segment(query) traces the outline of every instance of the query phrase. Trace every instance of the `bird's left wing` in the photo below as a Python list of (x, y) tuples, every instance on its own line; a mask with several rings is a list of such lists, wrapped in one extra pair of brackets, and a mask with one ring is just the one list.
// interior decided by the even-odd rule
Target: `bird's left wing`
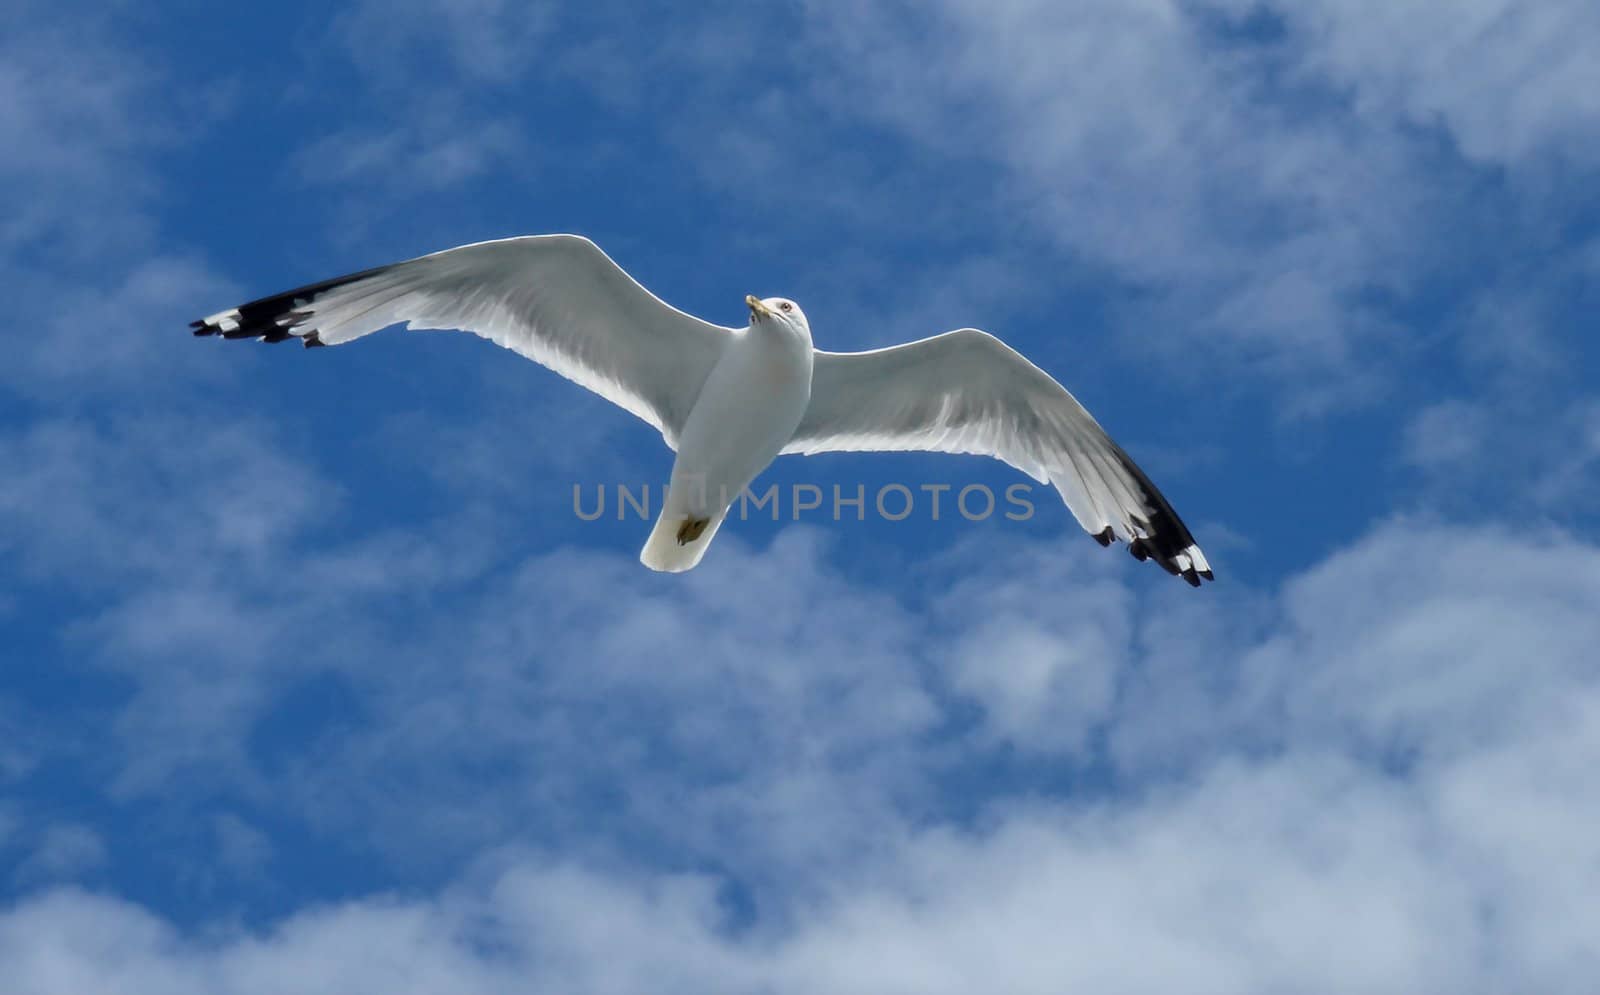
[(193, 323), (194, 334), (279, 341), (298, 338), (307, 346), (340, 344), (399, 323), (419, 328), (468, 330), (521, 354), (612, 401), (659, 429), (672, 448), (706, 379), (733, 332), (668, 306), (629, 276), (588, 239), (573, 234), (518, 237), (466, 245), (263, 298)]
[(898, 346), (859, 353), (816, 352), (810, 405), (785, 452), (809, 454), (828, 451), (928, 451), (995, 456), (1039, 481), (1054, 485), (1081, 526), (1104, 545), (1121, 538), (1139, 560), (1150, 558), (1195, 586), (1214, 575), (1192, 535), (1154, 484), (1064, 387), (997, 338), (976, 329), (963, 329)]

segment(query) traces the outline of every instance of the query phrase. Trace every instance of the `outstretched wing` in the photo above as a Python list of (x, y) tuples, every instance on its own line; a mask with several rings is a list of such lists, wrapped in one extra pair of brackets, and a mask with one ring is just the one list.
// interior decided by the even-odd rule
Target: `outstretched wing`
[(307, 346), (340, 344), (393, 325), (470, 331), (533, 360), (612, 401), (659, 429), (668, 445), (676, 449), (677, 436), (732, 332), (670, 307), (637, 283), (588, 239), (573, 235), (542, 235), (475, 243), (326, 281), (257, 300), (192, 323), (194, 334), (279, 341), (297, 338)]
[(997, 338), (976, 329), (963, 329), (898, 346), (859, 353), (816, 352), (810, 406), (785, 452), (810, 454), (828, 451), (930, 451), (994, 456), (1040, 481), (1054, 485), (1081, 526), (1104, 545), (1120, 537), (1139, 560), (1150, 558), (1195, 586), (1214, 575), (1191, 534), (1153, 483), (1063, 386)]

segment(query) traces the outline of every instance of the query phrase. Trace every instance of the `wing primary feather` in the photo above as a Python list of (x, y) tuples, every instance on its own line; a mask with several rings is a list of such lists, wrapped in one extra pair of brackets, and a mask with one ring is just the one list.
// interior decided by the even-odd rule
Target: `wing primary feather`
[(1189, 550), (1197, 545), (1186, 526), (1157, 487), (1119, 445), (1107, 437), (1106, 444), (1122, 468), (1137, 485), (1148, 515), (1134, 520), (1146, 534), (1141, 540), (1150, 556), (1171, 573), (1177, 574), (1190, 564)]
[(1213, 579), (1209, 566), (1186, 526), (1151, 480), (1061, 383), (989, 333), (966, 328), (903, 344), (855, 353), (816, 352), (810, 407), (785, 452), (816, 453), (834, 450), (918, 450), (991, 455), (1032, 476), (1042, 470), (1084, 530), (1104, 547), (1121, 538), (1137, 560), (1150, 560), (1191, 584)]
[[(265, 338), (270, 333), (262, 326), (270, 324), (285, 314), (299, 311), (295, 301), (308, 301), (330, 290), (358, 282), (392, 269), (399, 264), (389, 264), (306, 285), (287, 291), (253, 300), (224, 313), (235, 316), (240, 334), (231, 334), (207, 319), (191, 322), (190, 326), (196, 336), (221, 334), (225, 338)], [(248, 329), (259, 329), (252, 334)], [(266, 339), (271, 342), (283, 339)]]
[(344, 343), (395, 325), (471, 332), (516, 352), (597, 393), (658, 429), (672, 449), (704, 382), (735, 332), (671, 307), (644, 288), (586, 237), (559, 234), (517, 237), (470, 244), (305, 285), (257, 299), (189, 324), (193, 335), (278, 342), (298, 337), (307, 348)]

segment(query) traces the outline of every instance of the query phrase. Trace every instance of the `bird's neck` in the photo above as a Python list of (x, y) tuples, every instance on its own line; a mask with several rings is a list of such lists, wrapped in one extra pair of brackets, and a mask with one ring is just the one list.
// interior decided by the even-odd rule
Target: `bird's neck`
[(752, 325), (750, 331), (751, 336), (766, 342), (795, 346), (802, 346), (807, 350), (812, 349), (812, 341), (808, 330), (784, 322), (774, 321), (759, 321)]

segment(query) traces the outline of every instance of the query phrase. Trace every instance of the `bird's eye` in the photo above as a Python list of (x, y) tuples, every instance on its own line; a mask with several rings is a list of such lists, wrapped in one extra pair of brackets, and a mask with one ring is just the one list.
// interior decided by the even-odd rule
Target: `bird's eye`
[(784, 302), (779, 305), (780, 309), (785, 312), (789, 312), (793, 310), (793, 305), (788, 302)]

